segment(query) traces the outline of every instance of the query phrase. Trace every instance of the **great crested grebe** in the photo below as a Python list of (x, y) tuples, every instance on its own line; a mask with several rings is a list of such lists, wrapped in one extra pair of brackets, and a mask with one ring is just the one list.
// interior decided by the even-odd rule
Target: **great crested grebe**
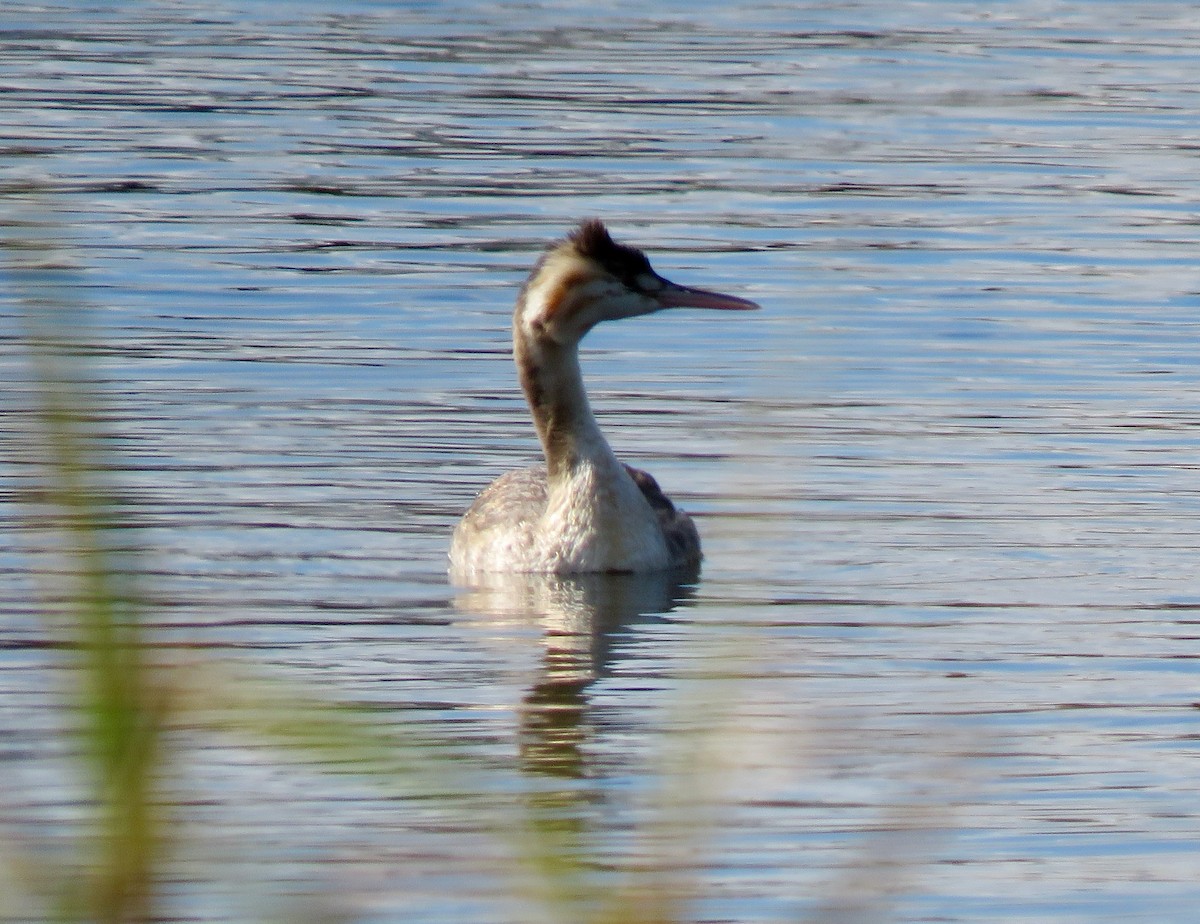
[(640, 316), (675, 306), (743, 311), (760, 307), (752, 301), (674, 284), (655, 273), (643, 252), (614, 242), (600, 220), (588, 220), (545, 252), (528, 277), (517, 300), (513, 318), (513, 354), (544, 454), (546, 464), (509, 472), (499, 477), (480, 494), (454, 531), (450, 552), (451, 572), (462, 577), (479, 572), (645, 572), (681, 567), (700, 561), (699, 534), (690, 518), (672, 504), (649, 474), (619, 462), (601, 432), (588, 403), (578, 361), (578, 343), (598, 322)]

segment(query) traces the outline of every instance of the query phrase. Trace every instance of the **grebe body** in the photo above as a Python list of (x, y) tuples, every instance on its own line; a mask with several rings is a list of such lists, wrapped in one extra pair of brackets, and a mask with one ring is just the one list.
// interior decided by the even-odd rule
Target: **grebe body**
[(701, 558), (699, 538), (692, 520), (672, 504), (649, 474), (620, 463), (601, 432), (587, 400), (578, 361), (578, 343), (595, 324), (676, 307), (747, 310), (759, 307), (749, 300), (676, 285), (656, 274), (642, 251), (615, 243), (602, 223), (591, 219), (546, 251), (532, 271), (518, 298), (513, 318), (513, 354), (546, 463), (502, 475), (481, 493), (455, 529), (450, 548), (451, 572), (464, 578), (478, 572), (643, 572), (685, 567)]

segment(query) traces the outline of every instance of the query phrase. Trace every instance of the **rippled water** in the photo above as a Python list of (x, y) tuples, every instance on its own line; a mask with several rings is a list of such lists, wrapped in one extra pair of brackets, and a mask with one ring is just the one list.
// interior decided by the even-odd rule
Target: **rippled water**
[[(640, 837), (664, 777), (712, 810), (694, 849), (672, 860), (697, 886), (691, 917), (705, 921), (834, 920), (828, 896), (878, 890), (894, 900), (865, 921), (1191, 921), (1200, 893), (1197, 721), (1200, 331), (1200, 92), (1194, 75), (1200, 25), (1193, 3), (865, 3), (624, 5), (602, 16), (586, 5), (246, 3), (191, 12), (179, 4), (9, 3), (0, 12), (0, 144), (7, 225), (39, 218), (77, 264), (74, 294), (92, 307), (119, 471), (134, 506), (163, 644), (234, 653), (406, 722), (411, 715), (472, 748), (489, 769), (483, 803), (541, 797), (558, 806), (601, 877), (656, 856)], [(680, 314), (615, 324), (588, 337), (584, 369), (602, 423), (621, 456), (648, 468), (697, 519), (708, 556), (698, 581), (529, 581), (456, 589), (444, 574), (449, 529), (480, 487), (537, 454), (507, 353), (512, 298), (540, 248), (589, 214), (648, 251), (665, 276), (760, 300), (756, 316)], [(201, 736), (187, 758), (197, 850), (217, 871), (172, 889), (182, 917), (238, 920), (246, 893), (269, 908), (316, 880), (349, 915), (367, 920), (531, 920), (498, 875), (504, 843), (431, 807), (280, 769), (268, 748)], [(4, 811), (11, 832), (72, 817), (70, 790), (52, 788), (61, 664), (29, 602), (61, 565), (9, 502), (2, 512)], [(3, 497), (18, 501), (37, 480), (38, 448), (24, 436), (31, 391), (14, 306), (5, 287)], [(700, 781), (662, 769), (700, 740)]]

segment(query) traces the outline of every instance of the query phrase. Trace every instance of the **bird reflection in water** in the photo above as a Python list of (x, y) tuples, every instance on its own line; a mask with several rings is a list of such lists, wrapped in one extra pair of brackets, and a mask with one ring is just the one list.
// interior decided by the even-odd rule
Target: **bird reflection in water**
[(633, 625), (653, 621), (690, 601), (699, 572), (698, 563), (686, 568), (645, 573), (552, 575), (548, 574), (498, 573), (475, 576), (472, 588), (464, 590), (456, 602), (462, 611), (493, 620), (497, 617), (536, 620), (542, 628), (543, 656), (537, 675), (523, 698), (520, 713), (520, 754), (522, 765), (528, 772), (564, 778), (587, 777), (586, 746), (592, 730), (587, 715), (589, 686), (612, 670), (614, 642)]

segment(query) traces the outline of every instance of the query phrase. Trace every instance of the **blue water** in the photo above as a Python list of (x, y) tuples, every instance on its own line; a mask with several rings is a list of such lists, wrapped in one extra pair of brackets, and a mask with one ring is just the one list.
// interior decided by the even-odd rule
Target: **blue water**
[[(0, 229), (10, 241), (29, 222), (73, 265), (64, 290), (87, 308), (114, 444), (115, 478), (130, 496), (160, 640), (372, 705), (379, 721), (464, 744), (479, 764), (477, 805), (382, 797), (368, 784), (325, 776), (237, 735), (183, 733), (191, 840), (170, 907), (186, 920), (243, 920), (321, 901), (354, 920), (554, 921), (513, 883), (512, 842), (496, 834), (534, 798), (557, 806), (598, 883), (615, 886), (632, 866), (672, 863), (688, 886), (687, 921), (1191, 921), (1200, 894), (1196, 713), (1200, 284), (1200, 96), (1194, 74), (1200, 26), (1193, 3), (1018, 2), (938, 2), (635, 6), (229, 2), (201, 12), (170, 4), (8, 3), (0, 12)], [(512, 299), (539, 251), (583, 217), (595, 215), (648, 254), (666, 277), (759, 300), (757, 315), (671, 314), (604, 327), (588, 337), (584, 369), (600, 420), (621, 457), (647, 468), (698, 521), (708, 557), (695, 585), (451, 587), (443, 558), (454, 521), (492, 477), (537, 456), (507, 351)], [(64, 565), (28, 515), (40, 458), (11, 271), (0, 294), (4, 337), (1, 727), (10, 739), (0, 800), (14, 851), (79, 816), (56, 742), (67, 670), (32, 608)], [(11, 899), (6, 921), (34, 917)]]

